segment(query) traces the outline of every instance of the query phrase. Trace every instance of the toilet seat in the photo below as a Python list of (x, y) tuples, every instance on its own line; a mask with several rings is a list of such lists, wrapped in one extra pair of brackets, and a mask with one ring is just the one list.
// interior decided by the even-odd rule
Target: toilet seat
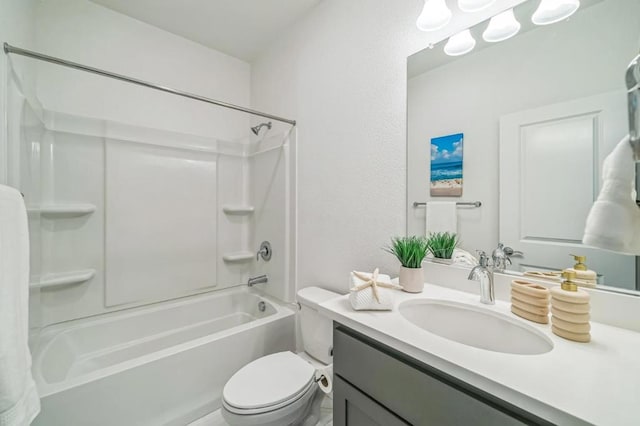
[(305, 399), (306, 395), (316, 390), (316, 385), (314, 381), (311, 381), (308, 387), (298, 394), (287, 400), (274, 405), (251, 409), (241, 409), (231, 405), (223, 399), (223, 407), (228, 411), (232, 413), (245, 416), (248, 415), (257, 415), (275, 411), (284, 407), (291, 406), (295, 404), (299, 400)]
[(242, 368), (231, 377), (223, 389), (223, 407), (230, 412), (241, 415), (253, 415), (273, 411), (294, 403), (316, 388), (314, 367), (292, 352), (287, 351), (269, 355), (258, 359), (248, 364)]
[(317, 389), (317, 385), (313, 384), (310, 391), (306, 392), (299, 398), (280, 408), (256, 414), (239, 414), (229, 411), (228, 406), (223, 402), (222, 415), (224, 419), (229, 425), (240, 426), (272, 426), (295, 425), (301, 424), (308, 414), (312, 404), (318, 394)]

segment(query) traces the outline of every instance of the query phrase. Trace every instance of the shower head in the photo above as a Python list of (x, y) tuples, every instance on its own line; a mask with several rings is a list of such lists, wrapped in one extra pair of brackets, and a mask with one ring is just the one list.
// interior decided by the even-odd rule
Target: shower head
[(256, 135), (258, 135), (261, 129), (261, 128), (266, 126), (270, 130), (272, 126), (272, 122), (267, 122), (269, 123), (262, 123), (254, 127), (251, 127), (252, 132)]

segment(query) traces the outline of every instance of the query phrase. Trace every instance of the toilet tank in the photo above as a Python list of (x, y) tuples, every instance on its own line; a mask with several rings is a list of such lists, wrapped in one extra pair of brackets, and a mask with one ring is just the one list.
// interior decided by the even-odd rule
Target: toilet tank
[(332, 336), (332, 320), (318, 312), (318, 305), (330, 299), (340, 296), (340, 294), (317, 287), (308, 287), (297, 291), (297, 299), (301, 306), (300, 317), (300, 322), (301, 332), (304, 350), (309, 355), (325, 364), (332, 364), (332, 349), (333, 345)]

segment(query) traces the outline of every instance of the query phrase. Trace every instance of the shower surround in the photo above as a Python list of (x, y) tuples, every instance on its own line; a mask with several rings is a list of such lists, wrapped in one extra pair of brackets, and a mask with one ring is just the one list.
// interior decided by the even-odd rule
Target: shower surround
[[(32, 284), (39, 297), (34, 309), (39, 313), (39, 327), (147, 304), (246, 284), (250, 276), (268, 274), (271, 282), (263, 287), (267, 294), (289, 301), (289, 249), (290, 225), (291, 146), (295, 133), (289, 132), (233, 141), (169, 132), (42, 110), (25, 101), (22, 108), (22, 137), (18, 148), (21, 166), (18, 186), (24, 194), (31, 222)], [(270, 241), (275, 255), (269, 262), (257, 261), (255, 255), (261, 241)]]
[[(10, 184), (23, 191), (29, 215), (31, 257), (30, 342), (43, 410), (34, 424), (51, 425), (86, 424), (185, 424), (219, 408), (222, 386), (238, 368), (256, 358), (278, 351), (295, 349), (294, 312), (287, 304), (293, 292), (293, 208), (295, 128), (277, 128), (251, 136), (248, 118), (241, 137), (230, 139), (184, 133), (45, 109), (14, 74), (9, 94)], [(269, 241), (274, 252), (268, 263), (255, 255), (262, 241)], [(268, 274), (269, 282), (249, 290), (246, 284), (250, 276)]]

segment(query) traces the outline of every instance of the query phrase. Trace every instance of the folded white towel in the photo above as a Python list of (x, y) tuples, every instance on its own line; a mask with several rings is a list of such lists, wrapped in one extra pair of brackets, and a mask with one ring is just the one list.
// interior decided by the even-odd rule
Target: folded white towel
[[(351, 284), (349, 300), (354, 310), (392, 310), (394, 302), (394, 289), (400, 287), (392, 283), (390, 276), (383, 274), (377, 274), (377, 269), (372, 273), (367, 273), (355, 271), (351, 272)], [(358, 288), (370, 283), (374, 278), (376, 283), (375, 292), (372, 284), (365, 288), (358, 290)], [(381, 284), (386, 287), (382, 287), (376, 284)], [(375, 298), (377, 293), (378, 299)]]
[(459, 264), (471, 266), (475, 266), (479, 264), (477, 258), (467, 251), (459, 248), (455, 248), (452, 257), (454, 264)]
[(432, 201), (426, 202), (426, 221), (425, 228), (427, 237), (432, 233), (443, 233), (441, 232), (457, 233), (457, 213), (456, 202)]
[(583, 240), (584, 244), (591, 246), (623, 253), (640, 255), (640, 210), (636, 204), (636, 193), (634, 189), (635, 167), (628, 135), (615, 148), (603, 162), (603, 184), (597, 200), (592, 207), (587, 218)]
[(24, 426), (30, 424), (40, 410), (40, 404), (31, 372), (31, 357), (28, 346), (28, 308), (29, 286), (29, 247), (26, 209), (20, 193), (14, 189), (0, 185), (0, 426)]

